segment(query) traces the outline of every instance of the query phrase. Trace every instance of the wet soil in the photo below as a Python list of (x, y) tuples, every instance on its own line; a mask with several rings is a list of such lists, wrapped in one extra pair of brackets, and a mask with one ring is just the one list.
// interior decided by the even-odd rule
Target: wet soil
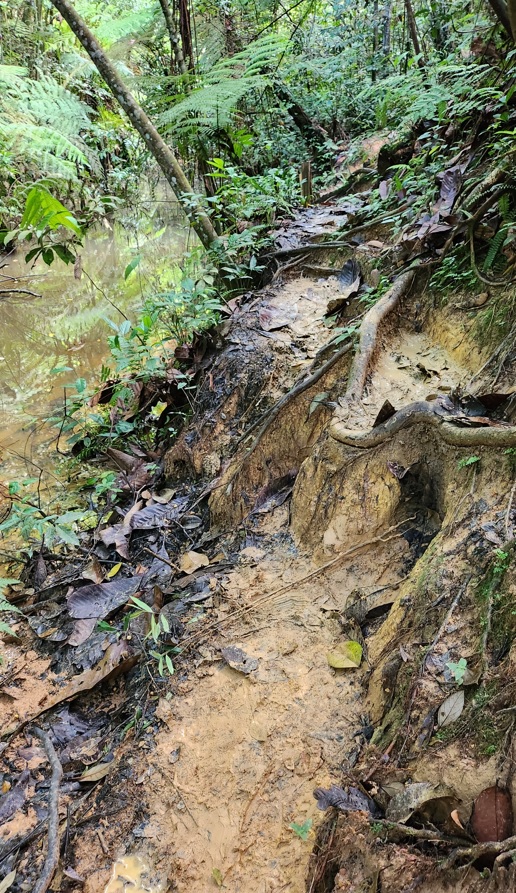
[[(328, 837), (328, 816), (318, 810), (313, 790), (357, 777), (372, 780), (372, 795), (386, 782), (446, 781), (462, 801), (460, 816), (466, 823), (473, 798), (506, 770), (504, 761), (481, 752), (473, 732), (479, 716), (470, 694), (459, 737), (421, 742), (422, 727), (454, 685), (444, 674), (446, 661), (464, 658), (502, 692), (501, 676), (513, 679), (516, 660), (513, 648), (497, 654), (495, 642), (488, 646), (486, 667), (478, 646), (487, 619), (472, 586), (459, 597), (463, 581), (486, 571), (495, 546), (502, 546), (514, 531), (511, 467), (486, 448), (479, 449), (479, 467), (458, 466), (465, 450), (446, 447), (431, 433), (402, 432), (383, 448), (363, 452), (344, 446), (330, 437), (328, 427), (345, 387), (350, 358), (347, 354), (315, 385), (288, 402), (255, 442), (264, 415), (318, 360), (330, 337), (324, 319), (328, 302), (343, 294), (338, 279), (294, 274), (263, 290), (240, 307), (225, 334), (228, 343), (201, 387), (198, 414), (166, 458), (170, 478), (200, 474), (211, 480), (212, 533), (224, 557), (238, 544), (234, 565), (214, 584), (207, 614), (193, 619), (185, 639), (190, 654), (167, 683), (153, 678), (145, 703), (156, 707), (157, 733), (126, 738), (117, 751), (129, 802), (119, 815), (85, 827), (74, 843), (74, 869), (84, 880), (85, 893), (118, 890), (112, 863), (127, 857), (125, 890), (134, 890), (141, 880), (139, 857), (153, 868), (142, 889), (205, 893), (220, 886), (230, 893), (412, 891), (477, 891), (480, 880), (476, 869), (444, 877), (437, 870), (444, 851), (431, 842), (419, 849), (409, 839), (399, 843), (377, 838), (362, 813), (338, 816)], [(348, 420), (351, 427), (369, 429), (387, 399), (396, 408), (465, 386), (483, 361), (470, 336), (471, 318), (460, 314), (454, 343), (446, 314), (422, 303), (416, 290), (382, 328), (366, 392)], [(345, 638), (363, 645), (363, 661), (358, 669), (334, 670), (326, 657)], [(292, 501), (275, 498), (290, 473), (297, 476)], [(360, 248), (366, 269), (372, 269), (378, 248)], [(115, 684), (113, 705), (124, 699), (124, 682)], [(12, 711), (11, 694), (2, 693), (2, 708)], [(42, 666), (38, 685), (54, 684)], [(506, 729), (501, 730), (500, 750), (507, 755)], [(349, 611), (367, 598), (366, 610)], [(10, 667), (17, 661), (15, 649), (9, 653)], [(22, 671), (19, 697), (25, 697)]]

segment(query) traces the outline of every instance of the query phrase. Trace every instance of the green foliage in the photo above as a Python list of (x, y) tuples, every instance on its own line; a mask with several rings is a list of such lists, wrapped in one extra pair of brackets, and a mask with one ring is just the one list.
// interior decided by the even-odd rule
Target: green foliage
[(38, 246), (27, 252), (26, 261), (36, 260), (41, 256), (46, 265), (50, 265), (53, 261), (56, 254), (65, 264), (75, 261), (75, 256), (67, 242), (60, 239), (53, 238), (53, 234), (62, 228), (72, 232), (76, 246), (81, 244), (82, 231), (72, 214), (40, 184), (30, 190), (27, 196), (24, 211), (19, 228), (5, 234), (3, 241), (5, 246), (16, 240), (20, 242), (36, 240)]
[(301, 823), (292, 822), (289, 826), (292, 830), (296, 836), (298, 836), (301, 840), (306, 841), (309, 837), (313, 822), (314, 821), (310, 818)]
[(460, 658), (458, 662), (447, 662), (446, 665), (450, 671), (454, 678), (456, 683), (460, 685), (463, 683), (467, 667), (467, 660), (464, 658)]
[(478, 463), (481, 461), (479, 456), (474, 455), (470, 455), (472, 456), (465, 457), (461, 459), (457, 462), (457, 468), (462, 469)]
[(170, 634), (170, 626), (167, 618), (163, 613), (155, 614), (153, 608), (135, 596), (132, 596), (132, 601), (137, 610), (133, 611), (129, 616), (129, 620), (144, 616), (146, 617), (149, 625), (149, 629), (145, 636), (146, 641), (150, 641), (161, 650), (149, 649), (148, 654), (156, 663), (159, 676), (172, 676), (175, 672), (171, 654), (176, 654), (178, 649), (164, 644), (162, 640)]
[(13, 481), (9, 483), (9, 494), (11, 498), (11, 507), (8, 517), (0, 525), (0, 534), (15, 533), (28, 548), (30, 554), (44, 543), (49, 549), (58, 543), (74, 546), (79, 545), (79, 539), (76, 532), (76, 522), (82, 519), (85, 511), (67, 511), (63, 513), (51, 513), (46, 511), (39, 501), (38, 492), (33, 490), (39, 483), (39, 478), (29, 478), (21, 482)]
[[(10, 602), (5, 597), (5, 590), (8, 586), (20, 582), (16, 579), (8, 578), (0, 578), (0, 634), (4, 633), (11, 636), (16, 636), (15, 632), (7, 622), (1, 619), (1, 614), (22, 614), (21, 610)], [(2, 656), (0, 652), (0, 666), (3, 662)]]

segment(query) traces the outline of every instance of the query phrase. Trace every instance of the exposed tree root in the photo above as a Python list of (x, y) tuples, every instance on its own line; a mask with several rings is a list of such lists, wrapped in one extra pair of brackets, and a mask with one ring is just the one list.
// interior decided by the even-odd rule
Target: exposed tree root
[(442, 870), (445, 871), (455, 866), (458, 861), (462, 859), (467, 859), (471, 864), (481, 857), (505, 854), (509, 855), (516, 849), (516, 836), (512, 836), (502, 841), (492, 841), (481, 843), (468, 847), (461, 847), (454, 850), (441, 866)]
[(340, 347), (332, 356), (315, 371), (301, 380), (267, 412), (245, 433), (238, 443), (240, 443), (247, 439), (255, 428), (260, 427), (252, 443), (249, 448), (246, 458), (251, 454), (258, 445), (263, 435), (272, 422), (286, 405), (316, 384), (337, 362), (351, 350), (352, 344), (348, 342)]
[(60, 846), (59, 831), (59, 816), (58, 812), (60, 784), (63, 772), (61, 763), (50, 739), (46, 732), (36, 727), (33, 732), (42, 742), (52, 770), (48, 804), (48, 839), (47, 854), (42, 872), (33, 889), (33, 893), (46, 893), (51, 883), (59, 861)]
[(437, 413), (435, 403), (420, 401), (403, 408), (384, 423), (375, 427), (367, 432), (359, 432), (347, 429), (342, 421), (333, 421), (329, 427), (329, 434), (339, 442), (362, 449), (372, 448), (381, 445), (402, 429), (421, 424), (436, 427), (442, 440), (451, 445), (462, 447), (484, 446), (497, 449), (516, 446), (516, 427), (510, 426), (482, 427), (459, 427)]
[(364, 389), (367, 376), (376, 345), (379, 326), (384, 319), (396, 306), (411, 286), (415, 276), (415, 270), (408, 270), (400, 276), (382, 298), (368, 312), (363, 319), (360, 330), (360, 338), (358, 350), (354, 357), (348, 381), (346, 392), (343, 399), (345, 404), (361, 398)]

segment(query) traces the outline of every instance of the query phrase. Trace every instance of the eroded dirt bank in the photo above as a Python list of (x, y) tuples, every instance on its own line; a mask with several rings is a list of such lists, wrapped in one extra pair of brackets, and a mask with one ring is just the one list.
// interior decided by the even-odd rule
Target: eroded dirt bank
[[(513, 890), (513, 868), (502, 862), (490, 879), (481, 877), (468, 822), (476, 795), (499, 781), (514, 797), (511, 755), (515, 657), (513, 641), (514, 429), (509, 365), (498, 379), (496, 399), (477, 377), (474, 398), (463, 393), (486, 359), (474, 345), (472, 313), (436, 309), (421, 276), (405, 275), (406, 286), (378, 326), (358, 389), (364, 330), (401, 277), (374, 304), (350, 289), (358, 262), (364, 282), (372, 287), (385, 243), (372, 239), (338, 257), (333, 277), (320, 269), (336, 260), (329, 253), (318, 270), (294, 270), (241, 305), (223, 334), (227, 342), (201, 386), (197, 415), (167, 457), (170, 482), (203, 476), (204, 491), (180, 496), (184, 515), (209, 498), (211, 523), (175, 548), (204, 554), (204, 564), (186, 576), (170, 566), (172, 531), (165, 526), (149, 541), (153, 562), (139, 551), (138, 579), (158, 580), (172, 600), (163, 607), (181, 646), (174, 677), (144, 685), (125, 651), (114, 658), (103, 637), (83, 640), (74, 661), (105, 657), (103, 678), (110, 679), (113, 669), (127, 674), (83, 703), (82, 730), (73, 707), (60, 722), (69, 757), (107, 766), (105, 737), (93, 719), (101, 713), (126, 726), (114, 752), (117, 769), (89, 791), (98, 808), (74, 837), (73, 867), (88, 893), (104, 891), (115, 860), (123, 855), (143, 857), (152, 868), (144, 888), (203, 893), (221, 887), (233, 893), (334, 893), (476, 891)], [(44, 661), (30, 672), (14, 664), (12, 685), (1, 693), (8, 731), (34, 714), (35, 679), (38, 703), (46, 710), (62, 688), (63, 678)], [(40, 769), (45, 757), (23, 729), (3, 750), (4, 765)], [(348, 336), (331, 345), (324, 315), (341, 302), (343, 328), (355, 323), (356, 352)], [(335, 669), (335, 653), (349, 640), (362, 647), (360, 666)], [(128, 692), (139, 710), (129, 725), (121, 710)], [(6, 846), (19, 834), (18, 818), (1, 830)], [(135, 623), (123, 643), (128, 650), (142, 632)], [(26, 811), (24, 831), (37, 826), (38, 813)], [(139, 726), (142, 714), (156, 725)], [(135, 888), (122, 880), (116, 890)]]

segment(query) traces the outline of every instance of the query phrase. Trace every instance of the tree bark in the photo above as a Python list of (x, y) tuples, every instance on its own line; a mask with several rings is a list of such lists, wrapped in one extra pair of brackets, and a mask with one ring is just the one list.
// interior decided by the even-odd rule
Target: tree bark
[[(490, 6), (509, 37), (514, 38), (513, 30), (511, 26), (511, 20), (507, 3), (503, 0), (488, 0)], [(515, 6), (514, 0), (510, 0), (511, 7)]]
[(384, 7), (382, 33), (382, 50), (384, 55), (389, 55), (390, 51), (391, 43), (391, 0), (386, 0)]
[(425, 63), (423, 59), (422, 54), (413, 7), (412, 6), (411, 0), (405, 0), (405, 6), (408, 26), (415, 54), (418, 58), (418, 65), (421, 69), (425, 67)]
[(170, 73), (172, 76), (176, 68), (182, 75), (187, 74), (187, 68), (180, 45), (178, 36), (175, 29), (172, 12), (169, 5), (168, 0), (159, 0), (165, 21), (169, 38), (170, 46)]
[(209, 217), (193, 197), (193, 190), (178, 161), (142, 108), (136, 101), (121, 79), (94, 36), (68, 0), (52, 0), (53, 5), (63, 17), (96, 66), (108, 87), (127, 115), (131, 123), (143, 139), (148, 149), (154, 157), (180, 202), (187, 196), (191, 197), (187, 213), (193, 227), (204, 247), (208, 247), (219, 239)]
[(192, 37), (191, 18), (188, 0), (179, 0), (179, 27), (181, 38), (183, 55), (185, 60), (188, 60), (188, 71), (195, 72), (195, 61)]

